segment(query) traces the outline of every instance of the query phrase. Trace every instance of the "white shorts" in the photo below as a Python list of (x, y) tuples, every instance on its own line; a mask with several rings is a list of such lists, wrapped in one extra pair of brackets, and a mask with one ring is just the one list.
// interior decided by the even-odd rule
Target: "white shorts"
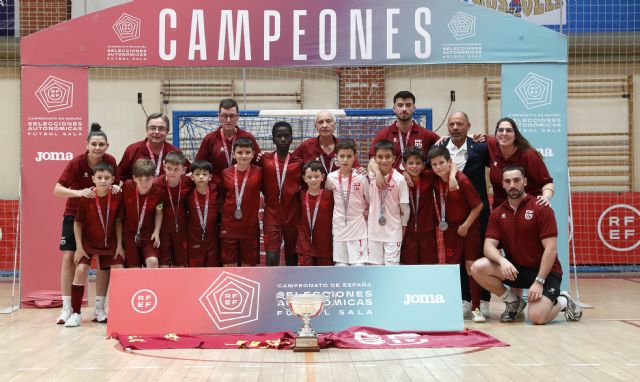
[(369, 240), (368, 243), (369, 256), (368, 263), (376, 265), (399, 265), (401, 248), (402, 242), (384, 242)]
[(358, 264), (364, 264), (368, 262), (368, 258), (367, 239), (359, 239), (361, 240), (339, 241), (333, 241), (333, 262), (353, 265)]

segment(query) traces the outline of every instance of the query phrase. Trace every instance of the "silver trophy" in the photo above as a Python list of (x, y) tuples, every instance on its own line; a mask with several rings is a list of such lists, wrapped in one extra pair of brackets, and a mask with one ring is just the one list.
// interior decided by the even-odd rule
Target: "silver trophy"
[(319, 351), (317, 333), (311, 328), (310, 323), (311, 318), (317, 316), (322, 312), (325, 302), (325, 296), (318, 294), (292, 294), (287, 297), (288, 305), (291, 311), (302, 319), (303, 325), (296, 337), (296, 342), (294, 348), (294, 352), (302, 352)]

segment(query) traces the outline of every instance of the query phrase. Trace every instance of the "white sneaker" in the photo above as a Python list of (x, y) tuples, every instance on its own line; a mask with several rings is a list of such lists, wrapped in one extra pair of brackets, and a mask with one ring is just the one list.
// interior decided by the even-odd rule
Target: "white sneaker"
[(488, 301), (481, 300), (480, 303), (479, 307), (482, 314), (486, 319), (490, 319), (490, 302)]
[(463, 318), (466, 319), (470, 319), (472, 318), (471, 309), (471, 302), (464, 300), (463, 299), (462, 304)]
[(95, 322), (102, 323), (106, 323), (107, 321), (107, 314), (104, 308), (105, 307), (96, 307), (92, 317), (92, 321)]
[(57, 324), (61, 324), (60, 325), (67, 323), (66, 322), (72, 314), (72, 309), (68, 307), (63, 307), (57, 320)]
[(72, 313), (70, 317), (66, 320), (65, 325), (65, 327), (77, 327), (81, 325), (81, 314), (76, 313)]
[(486, 318), (485, 317), (479, 308), (477, 308), (471, 312), (473, 319), (472, 317), (473, 322), (478, 323), (482, 323), (486, 322)]

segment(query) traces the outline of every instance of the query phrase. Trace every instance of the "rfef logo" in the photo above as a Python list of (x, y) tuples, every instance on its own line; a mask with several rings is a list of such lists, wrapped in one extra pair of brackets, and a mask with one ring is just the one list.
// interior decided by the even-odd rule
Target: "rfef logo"
[(73, 107), (73, 83), (50, 75), (35, 92), (37, 98), (48, 113)]
[(48, 161), (68, 161), (73, 159), (73, 153), (69, 152), (36, 152), (35, 162)]
[(126, 13), (123, 13), (115, 23), (114, 22), (113, 28), (121, 42), (126, 42), (140, 38), (141, 34), (141, 19)]
[(146, 314), (152, 312), (156, 307), (158, 303), (158, 299), (156, 294), (153, 291), (146, 289), (135, 292), (131, 300), (131, 304), (133, 309), (137, 312), (142, 314)]
[(258, 320), (259, 299), (260, 291), (260, 283), (228, 272), (222, 272), (218, 277), (201, 296), (199, 300), (216, 327), (221, 330)]
[(636, 208), (632, 206), (624, 204), (617, 204), (611, 206), (604, 210), (598, 220), (597, 227), (598, 235), (604, 245), (610, 249), (621, 252), (631, 251), (640, 245), (640, 237), (636, 234), (640, 228), (640, 211)]
[(552, 98), (553, 80), (534, 73), (529, 72), (516, 87), (514, 91), (521, 101), (524, 106), (528, 109), (532, 109), (552, 104)]

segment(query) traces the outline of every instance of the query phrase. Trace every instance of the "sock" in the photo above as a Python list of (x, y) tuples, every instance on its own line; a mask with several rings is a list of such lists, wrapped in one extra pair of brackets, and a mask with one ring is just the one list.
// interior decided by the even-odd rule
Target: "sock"
[(103, 310), (105, 306), (106, 296), (96, 296), (96, 308), (103, 308)]
[(298, 254), (296, 253), (293, 253), (289, 254), (285, 254), (285, 258), (286, 266), (297, 266), (298, 264)]
[(335, 266), (343, 267), (348, 266), (350, 265), (346, 263), (337, 262), (336, 261)]
[(80, 285), (72, 284), (72, 288), (71, 305), (73, 312), (73, 313), (77, 313), (80, 314), (81, 312), (81, 308), (82, 300), (84, 292), (84, 285)]
[(72, 297), (70, 296), (62, 296), (63, 308), (71, 308), (71, 303)]
[(280, 264), (280, 252), (272, 252), (270, 251), (266, 253), (266, 265), (269, 266), (279, 266)]
[(562, 307), (561, 311), (563, 311), (566, 309), (568, 302), (566, 297), (561, 295), (557, 299), (557, 303)]
[(517, 297), (509, 290), (505, 290), (507, 291), (502, 295), (499, 297), (506, 303), (511, 303), (517, 301)]
[(468, 275), (468, 280), (471, 297), (471, 309), (472, 311), (479, 307), (481, 290), (480, 286), (477, 283), (473, 277), (469, 276)]

